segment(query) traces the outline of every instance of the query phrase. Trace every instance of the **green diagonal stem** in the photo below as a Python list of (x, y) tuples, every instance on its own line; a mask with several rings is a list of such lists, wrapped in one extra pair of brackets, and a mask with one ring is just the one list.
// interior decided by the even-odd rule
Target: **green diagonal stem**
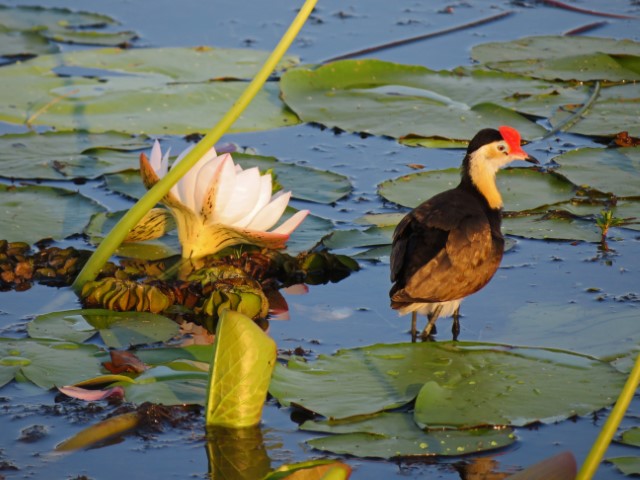
[(619, 396), (617, 401), (593, 446), (576, 477), (576, 480), (590, 480), (595, 473), (620, 424), (621, 421), (640, 383), (640, 355), (638, 355), (633, 368), (622, 391)]
[(184, 176), (187, 172), (222, 136), (238, 118), (265, 83), (297, 35), (315, 6), (317, 0), (306, 0), (303, 6), (285, 33), (260, 70), (228, 112), (220, 120), (185, 157), (181, 162), (176, 165), (137, 202), (121, 219), (103, 240), (83, 268), (76, 278), (72, 286), (75, 291), (80, 292), (85, 283), (95, 279), (101, 269), (124, 240), (129, 231), (142, 219), (144, 215), (160, 201), (177, 181)]

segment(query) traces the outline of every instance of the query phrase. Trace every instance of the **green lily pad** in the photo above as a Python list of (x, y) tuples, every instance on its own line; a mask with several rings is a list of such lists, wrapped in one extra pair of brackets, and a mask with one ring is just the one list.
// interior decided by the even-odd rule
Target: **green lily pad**
[(522, 425), (536, 421), (555, 421), (575, 415), (583, 415), (611, 404), (624, 381), (624, 376), (608, 364), (580, 355), (557, 351), (468, 343), (424, 343), (412, 344), (379, 345), (340, 351), (334, 356), (320, 356), (317, 361), (307, 363), (291, 358), (287, 367), (277, 366), (269, 391), (283, 406), (296, 405), (331, 419), (339, 419), (370, 414), (403, 406), (418, 396), (415, 413), (418, 424), (432, 426), (468, 426), (490, 424), (507, 424)]
[(501, 343), (525, 342), (529, 344), (549, 348), (559, 348), (596, 356), (600, 358), (621, 356), (628, 352), (635, 351), (640, 342), (640, 333), (637, 328), (638, 312), (623, 303), (601, 302), (594, 301), (587, 303), (568, 303), (544, 302), (528, 303), (511, 314), (501, 328), (492, 332), (492, 340)]
[(620, 443), (637, 447), (640, 447), (640, 427), (633, 427), (621, 433), (620, 439)]
[(354, 229), (344, 230), (336, 230), (322, 240), (323, 245), (328, 248), (334, 250), (338, 249), (364, 247), (387, 245), (391, 243), (395, 225), (382, 227), (372, 226), (365, 230)]
[(29, 243), (34, 243), (44, 238), (51, 238), (59, 240), (73, 234), (81, 233), (93, 214), (105, 210), (99, 204), (76, 192), (58, 188), (32, 185), (22, 186), (4, 185), (0, 184), (0, 222), (3, 226), (3, 236), (10, 241), (23, 241)]
[[(535, 209), (541, 206), (550, 205), (570, 199), (574, 193), (575, 187), (559, 176), (552, 173), (543, 172), (530, 168), (508, 168), (499, 171), (497, 175), (497, 184), (503, 198), (505, 211), (523, 211)], [(378, 193), (387, 200), (405, 206), (413, 208), (437, 193), (456, 187), (460, 181), (459, 169), (447, 169), (435, 171), (419, 172), (383, 182), (378, 186)]]
[(102, 175), (139, 167), (138, 156), (135, 152), (150, 147), (143, 139), (135, 139), (128, 135), (111, 132), (102, 134), (92, 134), (80, 132), (47, 132), (39, 134), (34, 132), (23, 134), (12, 134), (0, 136), (0, 175), (8, 178), (45, 179), (97, 178)]
[(27, 380), (44, 389), (71, 384), (99, 375), (101, 371), (101, 364), (97, 356), (101, 349), (94, 345), (82, 345), (74, 343), (41, 340), (0, 338), (0, 388), (16, 377)]
[[(631, 82), (624, 85), (619, 85), (602, 88), (595, 101), (586, 112), (581, 115), (579, 121), (571, 126), (567, 131), (578, 134), (601, 137), (606, 136), (613, 136), (626, 130), (631, 136), (640, 137), (640, 125), (636, 118), (640, 107), (640, 95), (637, 82)], [(549, 119), (552, 126), (559, 125), (575, 112), (586, 99), (586, 97), (577, 104), (573, 104), (557, 110)]]
[(18, 6), (14, 7), (0, 6), (0, 14), (3, 26), (15, 31), (36, 31), (44, 37), (58, 42), (69, 43), (76, 43), (107, 46), (116, 46), (130, 42), (138, 36), (133, 32), (98, 32), (91, 29), (114, 25), (118, 23), (111, 17), (95, 13), (75, 11), (63, 8), (48, 8), (29, 6)]
[[(160, 48), (156, 49), (107, 49), (78, 51), (38, 57), (28, 62), (3, 67), (4, 90), (0, 97), (0, 120), (16, 124), (46, 125), (62, 130), (85, 130), (91, 132), (119, 131), (137, 134), (186, 134), (206, 131), (222, 117), (246, 87), (246, 82), (228, 80), (252, 78), (266, 58), (267, 53), (253, 50), (228, 50), (208, 48)], [(275, 82), (268, 82), (230, 131), (246, 131), (261, 130), (296, 124), (300, 121), (280, 101), (278, 88)], [(290, 65), (296, 61), (289, 57), (280, 64), (280, 68)], [(56, 74), (61, 65), (66, 69), (64, 77)], [(92, 74), (89, 78), (86, 73), (88, 68)], [(223, 79), (228, 81), (214, 81), (210, 79)]]
[(625, 475), (632, 476), (640, 475), (640, 456), (625, 456), (627, 457), (622, 457), (606, 458), (605, 461), (614, 465)]
[(582, 36), (533, 36), (507, 42), (492, 42), (472, 47), (472, 57), (486, 66), (493, 69), (551, 80), (576, 80), (580, 81), (603, 80), (616, 82), (640, 80), (640, 43), (628, 40)]
[[(473, 350), (474, 354), (465, 365), (460, 365), (456, 371), (445, 371), (444, 375), (426, 382), (422, 387), (416, 399), (414, 419), (421, 427), (465, 427), (477, 425), (507, 425), (522, 426), (538, 421), (548, 423), (562, 420), (575, 415), (585, 415), (613, 403), (625, 380), (624, 376), (614, 372), (610, 365), (585, 357), (555, 351), (513, 347), (501, 352), (495, 348), (485, 350), (481, 347)], [(605, 383), (593, 382), (597, 376)], [(500, 359), (500, 353), (507, 354)]]
[(592, 188), (601, 192), (614, 194), (619, 197), (640, 197), (640, 148), (582, 148), (570, 151), (553, 159), (560, 165), (556, 170), (576, 185)]
[(98, 333), (107, 346), (111, 348), (126, 348), (132, 345), (147, 344), (166, 341), (175, 336), (179, 330), (178, 325), (173, 321), (161, 315), (145, 312), (118, 312), (102, 309), (82, 309), (48, 313), (37, 317), (28, 324), (28, 332), (31, 337), (36, 338), (63, 340), (75, 342), (83, 342)]
[[(447, 72), (436, 72), (420, 66), (405, 65), (373, 60), (347, 60), (323, 65), (288, 70), (281, 78), (280, 85), (285, 103), (298, 114), (303, 121), (315, 122), (353, 132), (362, 132), (399, 138), (410, 136), (414, 145), (417, 137), (430, 139), (469, 140), (481, 129), (491, 125), (509, 124), (520, 131), (525, 138), (538, 137), (545, 133), (543, 128), (512, 110), (514, 95), (538, 95), (555, 90), (553, 85), (517, 76), (475, 71)], [(563, 103), (558, 94), (554, 95), (555, 104)], [(435, 118), (439, 121), (428, 121)]]
[(574, 216), (567, 212), (560, 209), (544, 212), (535, 212), (503, 218), (502, 228), (504, 233), (525, 238), (544, 240), (581, 241), (594, 243), (601, 240), (600, 230), (594, 221)]
[(52, 44), (38, 32), (32, 31), (27, 31), (17, 32), (0, 24), (0, 56), (5, 57), (11, 57), (30, 56), (57, 52), (59, 50), (56, 46)]
[(359, 457), (371, 457), (389, 459), (400, 457), (437, 456), (455, 456), (492, 450), (510, 445), (517, 440), (511, 428), (498, 429), (486, 428), (463, 430), (449, 430), (423, 431), (415, 423), (410, 414), (397, 412), (384, 412), (375, 416), (351, 422), (337, 423), (314, 421), (307, 421), (301, 425), (300, 429), (316, 432), (332, 433), (333, 435), (312, 439), (306, 442), (311, 446), (317, 449), (334, 453), (352, 455)]
[(241, 165), (244, 169), (252, 167), (258, 167), (262, 173), (271, 170), (275, 173), (277, 180), (285, 190), (291, 190), (293, 198), (319, 203), (328, 204), (334, 203), (352, 192), (352, 186), (347, 177), (336, 173), (279, 161), (273, 157), (269, 157), (239, 153), (233, 153), (232, 157), (236, 163)]

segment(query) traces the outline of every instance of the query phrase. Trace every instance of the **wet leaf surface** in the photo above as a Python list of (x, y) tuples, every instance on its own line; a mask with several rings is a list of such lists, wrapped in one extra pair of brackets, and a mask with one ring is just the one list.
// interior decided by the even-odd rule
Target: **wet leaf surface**
[(60, 240), (70, 235), (82, 232), (93, 214), (105, 210), (102, 206), (79, 193), (59, 188), (33, 185), (15, 186), (0, 184), (0, 222), (3, 226), (3, 234), (6, 240), (33, 243), (44, 238), (51, 238)]
[[(284, 406), (296, 405), (331, 419), (339, 419), (370, 414), (403, 406), (417, 397), (414, 416), (418, 425), (432, 427), (443, 426), (454, 427), (492, 424), (497, 425), (524, 425), (537, 421), (551, 422), (575, 415), (584, 415), (612, 403), (625, 378), (609, 365), (586, 357), (557, 351), (467, 343), (424, 343), (383, 345), (340, 351), (334, 356), (320, 356), (316, 361), (307, 363), (292, 359), (286, 367), (277, 366), (269, 392)], [(347, 392), (341, 386), (347, 384), (351, 387)]]
[[(74, 129), (95, 132), (117, 131), (138, 134), (187, 134), (206, 131), (216, 119), (221, 118), (247, 85), (242, 81), (211, 81), (211, 79), (226, 79), (251, 78), (266, 57), (266, 53), (252, 50), (230, 50), (207, 48), (128, 49), (108, 49), (72, 52), (56, 55), (44, 55), (25, 63), (3, 67), (3, 77), (6, 82), (5, 92), (12, 91), (11, 100), (0, 97), (0, 120), (18, 124), (47, 125), (62, 130)], [(270, 81), (256, 97), (247, 110), (234, 125), (232, 131), (254, 131), (297, 124), (299, 120), (279, 101), (277, 85)], [(63, 77), (55, 73), (61, 64), (67, 68)], [(289, 56), (280, 67), (290, 65), (296, 62)]]
[(82, 342), (98, 333), (107, 347), (116, 348), (126, 348), (133, 345), (148, 344), (169, 340), (178, 333), (178, 327), (175, 322), (163, 316), (145, 312), (118, 312), (110, 310), (96, 309), (84, 309), (58, 312), (54, 312), (36, 317), (28, 326), (29, 335), (34, 338), (40, 338)]
[(94, 134), (75, 132), (55, 132), (33, 133), (0, 135), (0, 175), (6, 178), (37, 179), (49, 179), (53, 180), (81, 178), (96, 178), (105, 174), (139, 168), (137, 152), (150, 147), (145, 141), (145, 137), (133, 138), (129, 135), (114, 133)]
[(627, 81), (640, 79), (640, 43), (628, 39), (618, 40), (606, 38), (583, 36), (534, 36), (506, 42), (493, 42), (477, 45), (472, 48), (472, 58), (491, 68), (551, 80), (557, 79), (587, 81), (592, 80)]
[(41, 388), (49, 389), (57, 385), (69, 385), (96, 376), (100, 373), (100, 362), (96, 355), (100, 349), (93, 345), (82, 345), (75, 343), (40, 340), (0, 338), (0, 386), (3, 386), (15, 378), (20, 381), (30, 381)]
[[(414, 143), (417, 137), (462, 140), (469, 140), (479, 130), (489, 124), (508, 124), (519, 130), (526, 139), (542, 136), (545, 130), (512, 110), (513, 102), (508, 98), (529, 91), (538, 95), (546, 88), (553, 90), (553, 86), (521, 77), (483, 72), (436, 72), (420, 66), (396, 64), (374, 60), (347, 60), (320, 66), (290, 69), (281, 77), (280, 85), (284, 101), (303, 121), (320, 123), (328, 127), (337, 127), (343, 130), (402, 138), (412, 134)], [(428, 118), (438, 118), (438, 122), (428, 122)]]
[(301, 425), (301, 429), (316, 432), (331, 433), (332, 435), (311, 439), (307, 443), (317, 449), (338, 454), (346, 454), (361, 457), (369, 457), (389, 459), (401, 457), (440, 456), (456, 456), (492, 450), (508, 446), (516, 441), (516, 436), (511, 428), (494, 429), (484, 428), (465, 430), (422, 430), (416, 425), (411, 414), (398, 412), (385, 412), (369, 418), (342, 423), (336, 423), (317, 421), (308, 421)]

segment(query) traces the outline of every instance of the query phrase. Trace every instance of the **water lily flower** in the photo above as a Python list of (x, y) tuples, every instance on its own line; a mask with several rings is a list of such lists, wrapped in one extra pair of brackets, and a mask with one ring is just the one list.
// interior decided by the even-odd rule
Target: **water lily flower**
[[(244, 170), (234, 163), (230, 154), (218, 155), (212, 147), (173, 187), (161, 201), (169, 209), (175, 220), (182, 249), (183, 258), (197, 259), (217, 252), (226, 247), (238, 244), (251, 244), (271, 248), (283, 248), (292, 233), (308, 214), (308, 210), (299, 211), (275, 229), (270, 230), (280, 219), (291, 197), (291, 192), (278, 192), (272, 196), (272, 178), (270, 173), (261, 174), (257, 167)], [(149, 159), (143, 152), (140, 157), (140, 168), (143, 181), (148, 189), (157, 183), (169, 171), (169, 151), (163, 155), (159, 144), (156, 140)], [(175, 162), (180, 162), (192, 148), (181, 153)]]

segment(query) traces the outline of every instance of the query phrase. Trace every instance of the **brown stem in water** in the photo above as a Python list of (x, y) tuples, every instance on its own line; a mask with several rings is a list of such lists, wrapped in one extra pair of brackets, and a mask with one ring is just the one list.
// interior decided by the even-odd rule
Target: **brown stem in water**
[(554, 7), (565, 9), (570, 11), (592, 15), (607, 17), (611, 18), (626, 19), (634, 19), (638, 17), (604, 12), (581, 8), (561, 2), (557, 0), (540, 0), (545, 4)]
[(513, 11), (508, 11), (484, 18), (465, 24), (452, 27), (438, 31), (394, 41), (383, 44), (370, 47), (330, 58), (320, 63), (327, 63), (339, 60), (347, 59), (355, 57), (412, 43), (463, 30), (502, 19), (514, 13)]
[(598, 21), (600, 22), (595, 22), (572, 29), (563, 33), (562, 36), (570, 36), (579, 35), (596, 29), (608, 24), (610, 22), (604, 21)]

